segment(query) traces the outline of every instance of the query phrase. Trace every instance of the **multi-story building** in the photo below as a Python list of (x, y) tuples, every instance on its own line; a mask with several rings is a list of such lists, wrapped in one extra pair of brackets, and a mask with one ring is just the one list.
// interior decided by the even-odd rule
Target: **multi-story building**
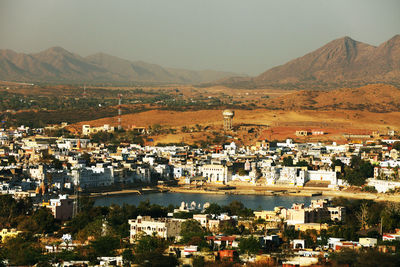
[(178, 237), (180, 234), (182, 222), (186, 220), (178, 219), (163, 218), (157, 219), (152, 218), (149, 216), (139, 216), (135, 219), (129, 220), (130, 230), (130, 242), (133, 243), (135, 239), (139, 236), (143, 234), (147, 235), (151, 235), (154, 233), (158, 236), (165, 239), (174, 237)]
[(80, 187), (84, 189), (87, 188), (103, 186), (111, 186), (114, 182), (114, 176), (113, 167), (110, 166), (105, 168), (100, 166), (100, 168), (92, 166), (92, 167), (81, 168), (72, 170), (72, 176), (74, 184), (78, 184), (79, 182)]
[(57, 199), (52, 199), (51, 198), (47, 206), (45, 207), (50, 209), (55, 219), (62, 220), (67, 220), (72, 218), (73, 212), (73, 200), (68, 198), (66, 195), (62, 195)]
[(306, 181), (306, 172), (303, 167), (280, 167), (272, 166), (270, 167), (265, 167), (261, 169), (262, 174), (265, 178), (268, 185), (281, 184), (299, 186), (303, 186)]
[(212, 217), (208, 214), (194, 214), (193, 217), (194, 220), (198, 221), (201, 225), (203, 227), (208, 227), (208, 222), (211, 218)]
[(340, 221), (338, 222), (344, 221), (345, 215), (346, 215), (346, 211), (345, 207), (340, 207), (341, 206), (337, 207), (327, 207), (328, 210), (330, 214), (330, 219), (333, 221)]
[(332, 171), (320, 170), (309, 170), (305, 167), (286, 167), (273, 166), (269, 167), (264, 167), (261, 171), (266, 180), (266, 184), (270, 185), (279, 184), (297, 186), (303, 187), (306, 182), (311, 181), (315, 181), (328, 182), (332, 185), (337, 185), (338, 182), (336, 172)]
[(201, 168), (202, 176), (208, 179), (208, 182), (212, 183), (225, 184), (231, 181), (232, 175), (232, 174), (228, 167), (224, 165), (220, 164), (206, 164), (208, 165), (203, 165)]
[(103, 131), (106, 132), (114, 132), (114, 128), (107, 124), (104, 125), (99, 127), (92, 127), (89, 125), (83, 125), (82, 128), (82, 134), (85, 135), (95, 134), (95, 133)]

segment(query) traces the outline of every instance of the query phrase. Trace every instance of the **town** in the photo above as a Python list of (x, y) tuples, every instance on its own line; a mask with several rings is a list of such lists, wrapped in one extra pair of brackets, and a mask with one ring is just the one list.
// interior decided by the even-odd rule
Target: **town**
[(71, 267), (101, 266), (138, 267), (255, 267), (268, 266), (291, 267), (399, 267), (400, 261), (400, 1), (332, 1), (310, 0), (261, 1), (103, 0), (72, 1), (68, 0), (0, 0), (0, 266)]
[[(108, 125), (97, 127), (83, 125), (79, 133), (64, 135), (67, 123), (39, 128), (19, 127), (1, 129), (1, 218), (2, 264), (11, 265), (71, 266), (78, 265), (124, 266), (147, 262), (149, 266), (174, 266), (179, 265), (202, 266), (237, 263), (292, 266), (302, 266), (362, 263), (379, 255), (379, 262), (386, 261), (398, 265), (398, 259), (394, 256), (400, 245), (400, 213), (398, 207), (400, 182), (399, 173), (400, 142), (395, 131), (379, 134), (347, 136), (349, 142), (342, 144), (331, 142), (295, 142), (291, 139), (279, 141), (260, 140), (249, 146), (236, 146), (234, 139), (224, 144), (216, 144), (201, 148), (184, 144), (162, 145), (142, 145), (134, 142), (114, 143), (104, 140), (108, 135), (129, 134), (134, 138), (147, 135), (148, 129), (138, 127), (126, 130)], [(134, 194), (151, 196), (155, 191), (171, 194), (175, 192), (232, 195), (241, 194), (272, 196), (311, 196), (310, 205), (295, 202), (289, 207), (277, 206), (270, 210), (251, 209), (239, 201), (234, 201), (225, 206), (211, 202), (156, 205), (149, 201), (141, 202), (138, 206), (128, 205), (103, 207), (94, 205), (94, 199), (106, 196)], [(234, 134), (233, 110), (224, 110), (222, 134)], [(322, 134), (298, 130), (295, 135)], [(54, 137), (54, 130), (63, 133)]]

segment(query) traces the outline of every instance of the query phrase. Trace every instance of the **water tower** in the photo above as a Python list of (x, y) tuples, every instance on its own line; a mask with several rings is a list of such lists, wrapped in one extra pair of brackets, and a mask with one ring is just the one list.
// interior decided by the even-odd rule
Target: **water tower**
[(224, 119), (224, 129), (225, 131), (229, 131), (232, 130), (232, 120), (234, 116), (234, 112), (233, 110), (225, 109), (222, 114)]

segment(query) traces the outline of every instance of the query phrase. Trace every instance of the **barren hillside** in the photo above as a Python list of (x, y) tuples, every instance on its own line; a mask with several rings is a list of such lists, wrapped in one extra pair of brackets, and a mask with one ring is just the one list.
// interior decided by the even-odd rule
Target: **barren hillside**
[(373, 112), (383, 112), (400, 111), (400, 90), (395, 86), (384, 84), (371, 84), (357, 88), (344, 88), (326, 92), (327, 91), (300, 91), (273, 99), (269, 100), (268, 107), (275, 109), (294, 110), (309, 109), (328, 110), (342, 109), (353, 110), (367, 110)]

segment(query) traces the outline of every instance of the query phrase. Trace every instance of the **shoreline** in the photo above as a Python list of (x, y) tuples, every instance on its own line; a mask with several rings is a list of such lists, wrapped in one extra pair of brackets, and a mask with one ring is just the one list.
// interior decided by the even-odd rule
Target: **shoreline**
[(155, 193), (164, 193), (168, 192), (173, 193), (202, 194), (227, 195), (249, 195), (272, 196), (288, 196), (311, 197), (340, 197), (352, 199), (363, 199), (377, 201), (400, 202), (400, 195), (390, 195), (379, 193), (357, 192), (338, 191), (327, 188), (299, 188), (276, 186), (278, 187), (267, 186), (269, 187), (259, 186), (245, 186), (231, 185), (235, 188), (224, 190), (213, 186), (202, 188), (195, 188), (191, 187), (187, 188), (183, 187), (158, 187), (135, 189), (130, 189), (106, 192), (92, 193), (86, 194), (91, 198), (99, 198), (103, 197), (128, 195), (132, 194), (139, 195)]

